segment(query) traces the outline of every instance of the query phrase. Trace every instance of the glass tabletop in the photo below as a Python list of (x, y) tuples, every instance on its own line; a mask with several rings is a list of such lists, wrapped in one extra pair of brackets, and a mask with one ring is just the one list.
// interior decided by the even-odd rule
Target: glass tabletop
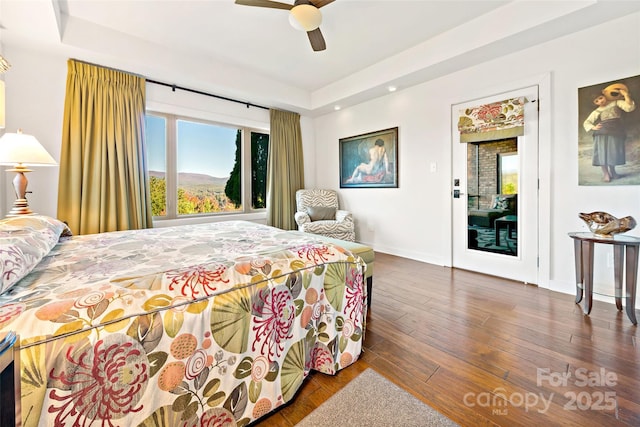
[(640, 245), (640, 238), (633, 236), (626, 235), (622, 234), (617, 234), (610, 237), (606, 236), (599, 235), (589, 232), (568, 232), (569, 237), (576, 239), (592, 241), (597, 243), (612, 244), (623, 244)]

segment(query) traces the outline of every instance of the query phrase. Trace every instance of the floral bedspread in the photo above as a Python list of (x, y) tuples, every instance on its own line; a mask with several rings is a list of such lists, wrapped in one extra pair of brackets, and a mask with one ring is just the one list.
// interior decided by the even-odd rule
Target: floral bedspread
[(361, 260), (346, 250), (315, 240), (310, 236), (252, 223), (238, 221), (70, 237), (57, 244), (28, 275), (0, 297), (0, 331), (14, 330), (20, 335), (21, 391), (23, 425), (130, 426), (244, 426), (290, 400), (312, 368), (331, 375), (356, 361), (361, 352), (366, 312)]

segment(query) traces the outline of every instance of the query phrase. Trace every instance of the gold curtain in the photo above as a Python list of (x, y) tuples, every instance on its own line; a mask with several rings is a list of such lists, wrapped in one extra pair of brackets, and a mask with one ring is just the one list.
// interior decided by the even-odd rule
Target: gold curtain
[(497, 140), (520, 136), (524, 134), (524, 105), (527, 101), (525, 97), (520, 97), (461, 110), (458, 123), (458, 128), (460, 132), (460, 142), (464, 143), (473, 142)]
[(302, 140), (299, 114), (271, 109), (270, 114), (270, 137), (267, 176), (267, 224), (276, 227), (286, 230), (297, 229), (294, 217), (296, 210), (295, 194), (298, 189), (304, 188), (304, 172)]
[(144, 142), (145, 90), (145, 78), (118, 71), (69, 59), (64, 112), (60, 168), (58, 206), (57, 217), (66, 222), (75, 234), (87, 234), (121, 230), (148, 228), (152, 226), (152, 221)]

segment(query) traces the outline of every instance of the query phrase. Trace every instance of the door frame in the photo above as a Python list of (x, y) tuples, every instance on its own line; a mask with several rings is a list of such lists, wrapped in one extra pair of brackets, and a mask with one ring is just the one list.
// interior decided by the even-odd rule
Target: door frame
[[(550, 72), (491, 87), (487, 87), (470, 94), (470, 97), (451, 100), (448, 109), (451, 122), (449, 129), (453, 129), (453, 121), (457, 120), (451, 113), (453, 106), (490, 97), (496, 94), (511, 92), (519, 89), (537, 85), (538, 91), (538, 214), (538, 287), (549, 288), (550, 284), (550, 265), (551, 261), (550, 246), (551, 224), (551, 87), (551, 77)], [(450, 146), (448, 151), (449, 177), (449, 184), (446, 188), (446, 196), (448, 201), (445, 205), (447, 210), (447, 220), (449, 227), (449, 238), (446, 242), (444, 250), (449, 252), (449, 261), (447, 266), (453, 266), (453, 201), (453, 152), (454, 136), (450, 134), (449, 140)], [(495, 276), (500, 276), (500, 272), (496, 272)]]

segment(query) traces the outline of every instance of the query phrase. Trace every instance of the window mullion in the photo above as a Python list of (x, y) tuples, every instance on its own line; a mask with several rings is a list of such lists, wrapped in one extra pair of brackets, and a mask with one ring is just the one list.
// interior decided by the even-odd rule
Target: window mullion
[(241, 163), (242, 167), (242, 191), (243, 211), (247, 212), (251, 211), (251, 137), (249, 129), (243, 127), (241, 128), (242, 136), (242, 159)]
[(177, 191), (177, 136), (176, 117), (170, 114), (167, 118), (167, 133), (166, 150), (167, 154), (166, 163), (167, 161), (166, 168), (167, 208), (167, 218), (173, 219), (177, 218), (177, 200), (178, 196)]

